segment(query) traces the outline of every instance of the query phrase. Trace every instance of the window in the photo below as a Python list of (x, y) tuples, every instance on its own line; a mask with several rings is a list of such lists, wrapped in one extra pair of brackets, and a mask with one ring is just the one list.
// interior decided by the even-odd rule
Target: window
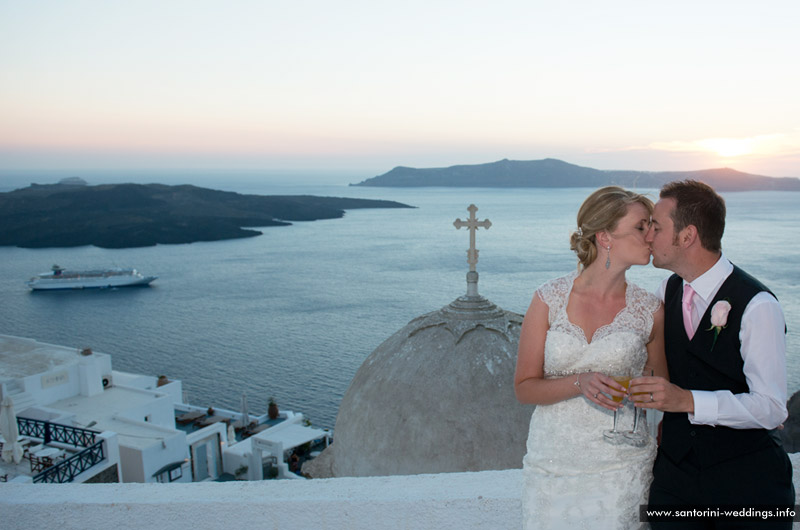
[(157, 482), (162, 483), (174, 482), (182, 478), (182, 466), (185, 461), (178, 461), (163, 467), (153, 474)]

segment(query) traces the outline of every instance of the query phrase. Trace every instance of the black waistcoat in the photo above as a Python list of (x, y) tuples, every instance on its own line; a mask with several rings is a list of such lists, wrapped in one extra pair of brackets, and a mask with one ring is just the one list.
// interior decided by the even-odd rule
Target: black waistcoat
[[(687, 390), (728, 390), (735, 394), (749, 392), (744, 373), (739, 338), (742, 316), (747, 305), (757, 293), (769, 290), (757, 280), (736, 266), (722, 285), (702, 317), (691, 342), (684, 329), (681, 304), (683, 291), (681, 278), (674, 274), (668, 281), (665, 294), (665, 338), (666, 354), (671, 382)], [(721, 426), (694, 425), (689, 422), (687, 413), (664, 413), (661, 448), (673, 461), (678, 462), (692, 449), (699, 461), (708, 466), (763, 448), (774, 443), (770, 431), (763, 429), (737, 429)], [(726, 327), (720, 332), (715, 342), (710, 320), (712, 307), (720, 300), (727, 300), (731, 305)]]

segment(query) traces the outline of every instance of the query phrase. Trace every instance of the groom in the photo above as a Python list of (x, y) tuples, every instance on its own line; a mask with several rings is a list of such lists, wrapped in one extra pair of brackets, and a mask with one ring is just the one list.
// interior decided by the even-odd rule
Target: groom
[[(662, 188), (646, 240), (650, 243), (654, 266), (675, 272), (662, 283), (659, 294), (665, 305), (665, 346), (670, 379), (648, 377), (632, 380), (630, 391), (639, 406), (664, 411), (662, 438), (654, 466), (654, 477), (649, 496), (650, 507), (692, 508), (791, 507), (795, 503), (791, 464), (773, 431), (786, 419), (785, 320), (777, 299), (762, 283), (729, 262), (720, 250), (726, 212), (724, 200), (711, 187), (696, 181), (671, 182)], [(700, 517), (675, 523), (681, 528), (742, 528), (736, 523)], [(652, 529), (675, 528), (675, 524), (651, 522)], [(775, 524), (774, 518), (768, 528), (791, 528), (792, 522)]]

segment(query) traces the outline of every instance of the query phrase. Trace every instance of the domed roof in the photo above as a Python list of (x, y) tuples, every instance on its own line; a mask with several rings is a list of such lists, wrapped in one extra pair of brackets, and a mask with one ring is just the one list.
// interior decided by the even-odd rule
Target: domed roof
[(472, 261), (477, 262), (473, 230), (467, 294), (438, 310), (414, 319), (375, 349), (356, 373), (341, 403), (334, 431), (334, 442), (307, 470), (313, 476), (363, 476), (432, 473), (520, 468), (525, 451), (529, 422), (533, 407), (520, 405), (514, 395), (513, 381), (522, 315), (501, 309), (477, 293), (478, 274)]

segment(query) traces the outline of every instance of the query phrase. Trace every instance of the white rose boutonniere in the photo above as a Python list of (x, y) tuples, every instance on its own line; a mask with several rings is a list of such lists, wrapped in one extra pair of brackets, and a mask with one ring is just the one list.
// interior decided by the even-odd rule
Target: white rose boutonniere
[(712, 350), (721, 331), (726, 327), (727, 323), (728, 315), (731, 309), (731, 304), (725, 300), (720, 300), (712, 307), (711, 316), (711, 327), (706, 331), (714, 331), (714, 339), (712, 343)]

